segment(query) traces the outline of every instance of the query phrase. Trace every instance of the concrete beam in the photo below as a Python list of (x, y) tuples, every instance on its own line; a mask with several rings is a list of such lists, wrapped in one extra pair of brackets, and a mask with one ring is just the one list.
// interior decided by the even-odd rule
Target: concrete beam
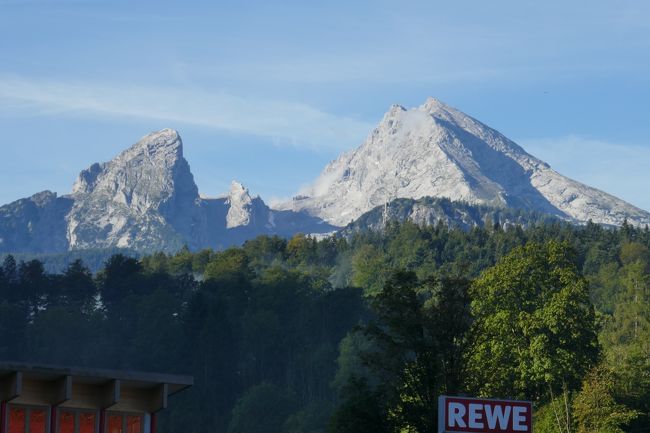
[(0, 378), (0, 401), (5, 401), (5, 402), (13, 400), (17, 398), (22, 394), (23, 382), (23, 374), (20, 372), (14, 372)]
[(72, 376), (65, 376), (60, 379), (56, 381), (53, 386), (52, 395), (52, 403), (56, 406), (68, 401), (72, 398)]
[(169, 385), (165, 383), (157, 386), (151, 391), (151, 396), (150, 398), (151, 404), (149, 412), (154, 413), (167, 408), (168, 397), (169, 393)]
[(112, 380), (104, 386), (102, 394), (102, 408), (107, 409), (119, 403), (121, 399), (121, 380)]

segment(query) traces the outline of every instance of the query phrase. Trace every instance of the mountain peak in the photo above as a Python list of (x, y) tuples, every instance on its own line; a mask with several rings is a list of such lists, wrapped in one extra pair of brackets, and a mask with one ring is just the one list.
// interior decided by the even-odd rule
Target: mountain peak
[(232, 180), (231, 183), (229, 192), (229, 196), (238, 196), (249, 195), (249, 192), (247, 188), (240, 182), (236, 180)]
[(424, 103), (418, 107), (416, 110), (427, 114), (439, 120), (448, 121), (463, 127), (471, 123), (476, 123), (476, 121), (466, 114), (449, 105), (438, 99), (429, 96)]
[(166, 128), (161, 130), (152, 132), (143, 137), (130, 148), (123, 152), (121, 156), (130, 157), (140, 154), (144, 154), (148, 156), (154, 156), (171, 155), (177, 158), (182, 158), (182, 140), (179, 134), (176, 130), (170, 128)]
[[(430, 96), (426, 98), (424, 103), (417, 108), (419, 111), (430, 112), (434, 112), (442, 109), (447, 110), (454, 109), (442, 101), (436, 98)], [(403, 105), (397, 104), (392, 104), (389, 109), (387, 113), (395, 113), (409, 111)]]
[(460, 122), (467, 123), (470, 118), (465, 114), (446, 104), (440, 100), (433, 97), (428, 97), (422, 105), (410, 110), (399, 104), (393, 104), (386, 113), (383, 118), (382, 123), (394, 130), (397, 122), (401, 121), (401, 123), (407, 122), (408, 125), (412, 126), (416, 123), (423, 125), (432, 125), (434, 119), (449, 121), (455, 124)]
[(424, 108), (428, 110), (438, 109), (443, 108), (449, 108), (445, 103), (438, 99), (430, 96), (428, 96), (423, 105), (420, 106), (420, 108)]
[(394, 104), (390, 106), (388, 110), (385, 114), (382, 122), (386, 122), (391, 120), (394, 119), (399, 116), (400, 113), (407, 111), (406, 108), (401, 105), (397, 104)]
[(163, 129), (156, 131), (154, 131), (144, 136), (145, 137), (168, 137), (172, 139), (176, 139), (180, 137), (178, 131), (172, 128), (163, 128)]
[(620, 225), (625, 217), (637, 224), (650, 223), (650, 214), (608, 194), (562, 176), (497, 131), (466, 114), (430, 96), (421, 106), (407, 110), (399, 105), (392, 105), (379, 125), (357, 149), (347, 152), (326, 166), (321, 175), (300, 197), (280, 207), (306, 212), (339, 226), (347, 224), (369, 210), (398, 198), (442, 197), (469, 203), (532, 210), (579, 222), (590, 220), (609, 225)]
[[(102, 163), (95, 163), (81, 172), (73, 186), (73, 194), (91, 192), (96, 186), (99, 179), (104, 178), (109, 172), (118, 170), (124, 172), (129, 172), (138, 167), (149, 167), (154, 170), (168, 172), (178, 165), (187, 165), (183, 158), (181, 137), (175, 129), (167, 128), (147, 134), (142, 137), (133, 145), (119, 154), (116, 158), (108, 162)], [(145, 180), (132, 179), (140, 183), (147, 181)]]
[[(182, 154), (182, 141), (177, 131), (169, 128), (149, 133), (109, 162), (96, 163), (81, 172), (73, 188), (73, 194), (77, 200), (69, 215), (70, 225), (68, 236), (72, 248), (97, 246), (96, 239), (101, 238), (106, 245), (124, 246), (150, 242), (152, 238), (163, 239), (164, 224), (169, 223), (178, 233), (183, 234), (192, 229), (192, 213), (199, 195), (188, 164)], [(140, 233), (133, 232), (131, 227), (138, 224), (149, 229)]]
[(233, 179), (228, 195), (227, 202), (229, 204), (229, 208), (226, 219), (227, 223), (227, 228), (233, 228), (248, 225), (251, 221), (253, 208), (255, 199), (251, 197), (248, 189), (241, 183)]
[(147, 134), (110, 161), (93, 164), (81, 172), (70, 195), (59, 197), (54, 193), (45, 191), (0, 207), (0, 252), (60, 252), (71, 249), (120, 247), (149, 252), (157, 250), (174, 251), (185, 245), (192, 249), (219, 248), (241, 244), (246, 240), (262, 234), (290, 236), (297, 232), (310, 233), (324, 233), (332, 231), (334, 227), (317, 218), (300, 213), (272, 211), (258, 195), (253, 197), (242, 183), (233, 180), (227, 195), (212, 199), (200, 197), (188, 163), (182, 156), (182, 141), (177, 131), (167, 128)]

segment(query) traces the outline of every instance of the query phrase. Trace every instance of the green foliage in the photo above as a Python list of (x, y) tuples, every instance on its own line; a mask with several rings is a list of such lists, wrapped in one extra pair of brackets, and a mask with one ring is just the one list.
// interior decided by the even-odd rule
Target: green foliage
[(622, 287), (618, 295), (618, 301), (611, 322), (605, 331), (605, 337), (609, 339), (609, 343), (616, 345), (627, 345), (636, 344), (644, 340), (643, 336), (650, 336), (650, 276), (645, 272), (646, 264), (640, 261), (636, 261), (627, 264), (620, 270), (619, 283)]
[(290, 415), (295, 404), (293, 395), (275, 385), (268, 383), (264, 383), (259, 385), (251, 387), (239, 400), (233, 409), (230, 423), (227, 430), (228, 433), (275, 433), (282, 432), (285, 421)]
[(565, 433), (566, 417), (565, 405), (562, 398), (556, 398), (537, 409), (534, 414), (533, 423), (533, 433)]
[[(360, 362), (362, 355), (369, 352), (373, 349), (373, 342), (363, 332), (349, 332), (341, 341), (339, 345), (339, 355), (337, 361), (338, 368), (334, 379), (332, 385), (337, 392), (342, 395), (346, 386), (352, 381), (357, 380), (363, 380), (367, 383), (372, 382), (372, 373), (368, 370), (367, 366)], [(377, 385), (373, 381), (372, 385)]]
[[(13, 260), (17, 263), (22, 262), (28, 262), (34, 260), (41, 262), (46, 270), (51, 273), (61, 273), (73, 263), (78, 260), (82, 261), (94, 274), (103, 268), (107, 260), (111, 257), (118, 254), (137, 258), (145, 255), (147, 252), (138, 252), (123, 248), (108, 248), (104, 249), (84, 249), (72, 250), (60, 253), (37, 253), (33, 254), (27, 253), (0, 254), (0, 262), (11, 255)], [(153, 254), (158, 254), (154, 251), (149, 252)]]
[(308, 405), (303, 409), (288, 417), (284, 425), (284, 430), (288, 433), (319, 433), (323, 432), (324, 426), (327, 426), (331, 413), (331, 403), (324, 401), (317, 401)]
[(204, 274), (205, 279), (218, 279), (229, 280), (234, 283), (243, 277), (250, 278), (249, 259), (242, 249), (231, 248), (217, 254), (206, 266)]
[[(605, 349), (605, 357), (608, 367), (616, 372), (614, 379), (614, 386), (621, 401), (641, 414), (633, 424), (636, 429), (649, 423), (650, 403), (650, 277), (644, 249), (635, 247), (632, 254), (629, 249), (624, 255), (622, 248), (622, 261), (627, 262), (617, 273), (618, 290), (614, 312), (607, 322), (601, 335), (601, 340)], [(637, 254), (640, 250), (644, 254)]]
[(475, 320), (472, 330), (472, 346), (468, 359), (473, 381), (469, 387), (481, 395), (532, 399), (536, 400), (550, 397), (547, 391), (559, 391), (567, 384), (571, 390), (578, 387), (583, 376), (595, 362), (598, 354), (595, 314), (589, 299), (588, 284), (575, 267), (574, 258), (568, 245), (551, 241), (546, 244), (531, 243), (516, 249), (482, 274), (474, 283), (471, 290), (472, 300), (471, 309)]
[(547, 403), (542, 406), (535, 412), (533, 422), (533, 429), (534, 433), (570, 433), (574, 431), (575, 427), (575, 423), (572, 417), (571, 403), (572, 398), (569, 392), (565, 390), (559, 395), (552, 397)]
[(607, 262), (593, 269), (594, 273), (587, 276), (590, 284), (591, 296), (595, 306), (603, 313), (612, 314), (616, 306), (618, 294), (621, 288), (619, 270), (620, 266), (618, 262)]
[(95, 297), (97, 293), (97, 289), (94, 283), (92, 275), (90, 271), (81, 260), (75, 260), (64, 272), (59, 295), (64, 303), (74, 309), (85, 311), (92, 311), (94, 307)]
[(25, 338), (26, 330), (28, 325), (27, 316), (25, 309), (19, 305), (3, 300), (0, 304), (0, 334), (2, 337), (0, 340), (0, 358), (9, 359), (13, 359), (16, 353), (25, 353)]
[(615, 373), (605, 365), (598, 365), (588, 372), (584, 379), (579, 392), (570, 393), (565, 391), (552, 399), (535, 412), (534, 429), (535, 433), (575, 432), (580, 433), (625, 433), (624, 427), (639, 417), (640, 413), (618, 402), (615, 393)]
[(395, 432), (396, 430), (389, 416), (389, 410), (381, 393), (370, 388), (364, 380), (356, 380), (351, 380), (344, 391), (345, 397), (337, 410), (332, 416), (329, 423), (328, 433), (386, 433)]
[(650, 249), (645, 245), (641, 243), (637, 242), (627, 242), (621, 245), (620, 255), (620, 259), (623, 265), (631, 264), (637, 262), (641, 262), (647, 265), (650, 261)]
[[(370, 304), (377, 320), (359, 328), (358, 336), (348, 335), (341, 346), (340, 367), (337, 382), (345, 402), (335, 414), (338, 431), (348, 431), (346, 426), (356, 426), (356, 420), (348, 417), (384, 411), (385, 422), (399, 430), (409, 429), (420, 432), (432, 432), (437, 430), (437, 398), (440, 393), (455, 393), (459, 391), (463, 369), (462, 358), (469, 322), (467, 290), (469, 284), (466, 280), (448, 279), (418, 281), (414, 272), (395, 272), (388, 280), (381, 291), (371, 299)], [(358, 395), (371, 384), (370, 397)], [(362, 366), (355, 366), (353, 358), (359, 356)], [(342, 388), (341, 381), (347, 376), (347, 383)]]
[(259, 271), (271, 265), (283, 263), (286, 255), (287, 241), (278, 237), (262, 236), (245, 242), (242, 248), (243, 250), (250, 259), (251, 265), (254, 269)]
[(369, 244), (361, 246), (356, 252), (352, 258), (353, 275), (352, 282), (353, 286), (365, 288), (366, 294), (373, 295), (380, 291), (389, 273), (390, 268), (388, 267), (383, 254), (377, 247)]
[(576, 433), (624, 433), (622, 427), (628, 424), (638, 416), (637, 412), (629, 409), (625, 406), (616, 402), (614, 396), (614, 373), (605, 367), (595, 368), (585, 377), (581, 391), (574, 398), (572, 407), (573, 417), (577, 426)]
[(142, 281), (142, 264), (136, 259), (118, 254), (110, 258), (102, 271), (98, 273), (97, 278), (100, 293), (102, 300), (108, 311), (118, 313), (128, 297), (137, 294), (143, 289)]
[[(453, 230), (441, 223), (431, 226), (391, 223), (382, 232), (356, 231), (348, 236), (317, 240), (301, 234), (289, 240), (264, 236), (225, 251), (156, 253), (136, 259), (127, 252), (117, 256), (98, 251), (73, 252), (41, 262), (30, 256), (3, 256), (0, 272), (0, 357), (27, 361), (193, 374), (196, 386), (174, 398), (170, 409), (161, 415), (160, 433), (220, 431), (245, 427), (245, 417), (265, 408), (259, 384), (272, 384), (274, 396), (288, 404), (274, 411), (274, 424), (279, 432), (426, 432), (435, 429), (435, 398), (440, 394), (480, 392), (491, 397), (522, 396), (537, 400), (535, 431), (559, 431), (557, 414), (564, 420), (568, 406), (571, 432), (579, 428), (642, 431), (650, 426), (650, 323), (648, 287), (650, 231), (629, 226), (616, 231), (593, 224), (577, 227), (555, 222), (526, 228), (497, 225), (498, 213), (486, 229)], [(602, 323), (603, 368), (613, 374), (593, 379), (587, 373), (596, 362), (595, 321)], [(639, 413), (626, 426), (619, 414)], [(466, 291), (470, 279), (476, 279), (470, 294)], [(51, 274), (52, 264), (58, 264), (59, 274)]]
[(315, 252), (316, 240), (299, 233), (292, 237), (286, 244), (286, 254), (289, 262), (295, 264), (315, 261), (313, 254)]

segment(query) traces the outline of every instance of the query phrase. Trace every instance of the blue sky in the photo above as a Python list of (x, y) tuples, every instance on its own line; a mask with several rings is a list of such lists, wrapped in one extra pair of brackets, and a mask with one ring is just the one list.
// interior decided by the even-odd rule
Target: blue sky
[(214, 196), (226, 191), (231, 180), (237, 179), (267, 200), (288, 197), (316, 177), (325, 164), (341, 152), (358, 146), (392, 103), (418, 106), (429, 96), (437, 97), (504, 133), (564, 174), (614, 194), (650, 211), (650, 43), (650, 1), (430, 1), (226, 2), (0, 0), (0, 204), (46, 189), (68, 193), (78, 172), (93, 162), (108, 160), (150, 131), (172, 126), (182, 134), (188, 159), (201, 193)]

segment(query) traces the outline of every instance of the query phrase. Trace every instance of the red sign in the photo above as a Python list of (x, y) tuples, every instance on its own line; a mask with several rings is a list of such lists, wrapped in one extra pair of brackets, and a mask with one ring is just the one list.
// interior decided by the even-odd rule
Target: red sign
[(472, 433), (490, 433), (494, 432), (501, 433), (532, 433), (532, 402), (518, 401), (483, 399), (441, 396), (439, 400), (439, 433), (467, 432)]

